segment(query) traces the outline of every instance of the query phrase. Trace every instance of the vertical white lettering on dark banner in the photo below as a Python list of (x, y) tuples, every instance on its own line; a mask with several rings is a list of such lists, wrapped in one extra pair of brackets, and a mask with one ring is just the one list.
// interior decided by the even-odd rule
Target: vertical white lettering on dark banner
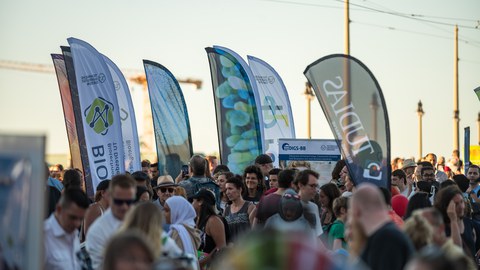
[[(365, 130), (360, 118), (354, 111), (355, 108), (351, 102), (347, 106), (339, 107), (345, 102), (341, 102), (346, 97), (347, 93), (345, 90), (341, 90), (343, 87), (343, 81), (340, 76), (336, 76), (337, 83), (331, 80), (325, 80), (323, 83), (323, 90), (329, 100), (328, 100), (333, 111), (338, 118), (338, 123), (345, 134), (345, 140), (352, 148), (352, 153), (355, 157), (361, 152), (370, 149), (370, 154), (374, 153), (374, 150), (367, 135), (364, 131)], [(363, 131), (364, 135), (363, 135), (355, 140), (351, 136)], [(335, 89), (329, 90), (329, 89), (331, 85)], [(339, 131), (337, 128), (336, 130), (337, 134)]]

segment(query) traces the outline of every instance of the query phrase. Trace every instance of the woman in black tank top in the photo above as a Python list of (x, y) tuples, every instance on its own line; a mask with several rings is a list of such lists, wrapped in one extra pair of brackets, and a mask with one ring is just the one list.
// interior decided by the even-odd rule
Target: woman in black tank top
[(199, 250), (208, 254), (206, 257), (200, 259), (199, 263), (202, 268), (209, 264), (213, 253), (226, 246), (227, 240), (227, 236), (226, 229), (228, 229), (221, 217), (216, 214), (215, 209), (216, 202), (214, 194), (210, 190), (202, 189), (193, 196), (193, 201), (192, 205), (197, 213), (197, 218), (196, 222), (197, 228), (201, 230), (201, 242)]

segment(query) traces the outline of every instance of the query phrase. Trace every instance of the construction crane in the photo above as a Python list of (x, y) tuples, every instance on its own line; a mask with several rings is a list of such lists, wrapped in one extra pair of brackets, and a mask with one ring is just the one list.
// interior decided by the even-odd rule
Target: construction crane
[[(55, 73), (53, 65), (32, 63), (16, 61), (4, 60), (0, 60), (0, 68), (5, 69), (34, 72), (47, 73)], [(146, 80), (143, 70), (131, 69), (122, 69), (122, 72), (128, 80), (139, 84), (143, 85)], [(197, 90), (201, 89), (202, 84), (202, 80), (190, 78), (176, 80), (180, 83), (196, 85), (195, 86)]]
[[(149, 96), (147, 92), (147, 84), (146, 77), (143, 71), (135, 69), (121, 69), (125, 77), (131, 82), (142, 85), (143, 105), (142, 116), (143, 114), (143, 136), (141, 136), (141, 144), (144, 153), (155, 153), (153, 125), (152, 114), (150, 104)], [(0, 68), (5, 69), (43, 73), (55, 73), (54, 65), (49, 64), (40, 64), (16, 61), (0, 60)], [(176, 79), (179, 83), (195, 85), (196, 90), (200, 90), (202, 86), (202, 80), (196, 79), (188, 78), (186, 79)]]

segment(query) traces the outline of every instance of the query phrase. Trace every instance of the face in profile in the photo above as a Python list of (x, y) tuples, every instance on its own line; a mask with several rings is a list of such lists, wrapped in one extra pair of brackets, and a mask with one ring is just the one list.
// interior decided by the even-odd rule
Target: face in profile
[(239, 198), (241, 194), (241, 189), (238, 189), (235, 185), (231, 183), (227, 183), (226, 186), (226, 194), (229, 200), (235, 200)]
[(222, 174), (223, 175), (218, 176), (217, 181), (216, 181), (219, 186), (219, 188), (221, 192), (225, 192), (226, 188), (226, 183), (227, 179), (226, 175)]
[(171, 210), (167, 203), (164, 204), (164, 210), (163, 208), (164, 212), (165, 218), (167, 224), (171, 224)]
[(320, 202), (322, 207), (328, 207), (329, 201), (330, 201), (328, 197), (324, 192), (323, 190), (320, 190), (319, 197)]
[(150, 201), (150, 194), (147, 192), (143, 192), (140, 197), (139, 200), (141, 202), (146, 202)]
[(269, 182), (270, 188), (278, 188), (278, 175), (269, 175)]

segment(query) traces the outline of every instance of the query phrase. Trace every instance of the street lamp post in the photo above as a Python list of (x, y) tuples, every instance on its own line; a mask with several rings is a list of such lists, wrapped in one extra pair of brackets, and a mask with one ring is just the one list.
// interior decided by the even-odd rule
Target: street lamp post
[(418, 156), (420, 160), (422, 157), (422, 118), (424, 113), (423, 108), (421, 101), (419, 101), (418, 104), (417, 109), (417, 113), (419, 117), (419, 156)]
[(477, 123), (477, 127), (478, 145), (480, 145), (480, 111), (478, 114)]
[(311, 101), (313, 100), (314, 96), (314, 94), (312, 90), (311, 85), (309, 82), (306, 82), (306, 85), (305, 90), (303, 94), (304, 94), (307, 100), (307, 135), (308, 139), (311, 139)]

